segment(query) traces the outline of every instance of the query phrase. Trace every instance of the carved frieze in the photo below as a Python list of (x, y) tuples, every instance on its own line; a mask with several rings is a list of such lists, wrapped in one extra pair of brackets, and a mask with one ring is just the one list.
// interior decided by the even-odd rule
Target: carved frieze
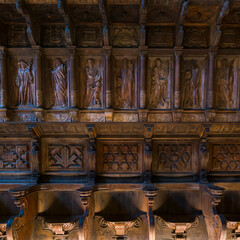
[(220, 143), (218, 144), (212, 144), (211, 147), (211, 161), (212, 167), (211, 165), (211, 170), (216, 171), (239, 171), (240, 169), (240, 155), (239, 153), (240, 149), (240, 145), (236, 143)]
[(205, 77), (205, 59), (200, 57), (198, 58), (185, 57), (183, 63), (181, 77), (181, 87), (182, 85), (181, 94), (182, 92), (181, 100), (181, 104), (182, 108), (189, 109), (195, 109), (202, 108), (204, 107), (204, 103)]
[(127, 57), (116, 57), (114, 62), (115, 64), (114, 84), (115, 94), (115, 108), (118, 109), (131, 109), (136, 108), (137, 98), (137, 59), (134, 57), (129, 57), (125, 56)]
[(237, 102), (238, 93), (237, 88), (238, 90), (238, 80), (237, 82), (238, 75), (237, 70), (238, 72), (238, 59), (234, 58), (224, 57), (221, 57), (217, 58), (217, 63), (215, 77), (215, 103), (217, 108), (222, 109), (235, 109), (237, 106), (238, 100)]
[(86, 27), (82, 26), (77, 28), (77, 45), (80, 47), (101, 47), (102, 45), (102, 32), (100, 27)]
[(187, 172), (192, 171), (194, 162), (193, 161), (193, 148), (192, 144), (184, 143), (172, 143), (166, 144), (160, 143), (155, 145), (156, 150), (156, 154), (153, 161), (153, 171), (156, 172), (182, 172), (180, 171)]
[(149, 87), (148, 85), (149, 91), (148, 95), (149, 97), (149, 108), (152, 109), (166, 109), (170, 108), (171, 100), (171, 93), (172, 85), (171, 81), (172, 77), (172, 62), (170, 57), (158, 57), (160, 58), (153, 57), (149, 57), (148, 76)]
[(184, 36), (183, 43), (184, 47), (191, 48), (207, 48), (209, 44), (209, 28), (205, 27), (185, 27), (184, 30)]
[(135, 27), (112, 27), (110, 30), (110, 41), (112, 46), (115, 47), (138, 47), (139, 43), (139, 29)]
[(28, 145), (26, 144), (12, 144), (8, 143), (10, 144), (0, 144), (0, 168), (1, 170), (6, 169), (27, 169), (30, 167), (29, 158), (29, 152)]

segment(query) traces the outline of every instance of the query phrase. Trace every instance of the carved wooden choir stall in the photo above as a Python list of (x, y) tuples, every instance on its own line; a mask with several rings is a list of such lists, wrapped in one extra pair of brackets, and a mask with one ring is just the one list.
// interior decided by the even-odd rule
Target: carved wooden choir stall
[(111, 239), (150, 240), (223, 240), (240, 239), (240, 75), (240, 0), (0, 0), (0, 240), (107, 240)]

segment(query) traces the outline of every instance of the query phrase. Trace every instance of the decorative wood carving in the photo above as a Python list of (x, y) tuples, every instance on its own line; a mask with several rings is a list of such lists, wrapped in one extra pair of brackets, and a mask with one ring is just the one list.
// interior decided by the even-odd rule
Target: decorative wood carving
[(136, 108), (136, 97), (137, 81), (136, 83), (137, 77), (136, 71), (137, 69), (137, 65), (136, 58), (130, 57), (124, 57), (119, 58), (115, 58), (115, 84), (114, 89), (115, 87), (115, 108), (120, 109), (129, 109)]
[(101, 14), (103, 22), (103, 42), (104, 46), (109, 46), (109, 21), (108, 17), (109, 19), (107, 12), (107, 1), (105, 0), (100, 0), (99, 3), (99, 7)]
[(0, 49), (0, 73), (1, 71), (0, 78), (0, 106), (1, 108), (5, 108), (7, 105), (7, 74), (6, 53), (7, 53), (6, 48), (2, 47)]
[(240, 222), (238, 221), (227, 221), (227, 227), (231, 232), (230, 236), (231, 238), (229, 239), (238, 239), (240, 236)]
[(152, 109), (166, 109), (170, 108), (171, 96), (171, 88), (172, 66), (172, 62), (170, 57), (165, 57), (157, 58), (149, 57), (148, 77), (149, 81), (149, 90), (150, 88), (149, 95), (149, 108)]
[(140, 108), (146, 108), (146, 96), (147, 98), (146, 89), (146, 58), (147, 52), (145, 47), (140, 47), (140, 70), (141, 68), (140, 73)]
[(184, 60), (182, 70), (182, 90), (181, 88), (182, 96), (181, 95), (182, 103), (182, 108), (187, 108), (185, 109), (191, 108), (195, 109), (202, 108), (204, 107), (203, 103), (204, 103), (203, 99), (204, 101), (205, 73), (204, 68), (205, 63), (204, 58), (198, 58), (192, 59), (188, 57), (189, 58), (184, 58)]
[(100, 47), (103, 45), (102, 42), (102, 36), (103, 34), (100, 28), (101, 27), (93, 26), (89, 27), (85, 26), (79, 26), (77, 29), (77, 45), (80, 47)]
[(140, 46), (145, 46), (146, 44), (146, 26), (147, 10), (147, 5), (148, 1), (146, 0), (141, 0), (140, 18), (140, 23), (141, 27), (140, 32)]
[(30, 47), (31, 45), (28, 39), (28, 38), (25, 26), (13, 25), (8, 29), (8, 32), (9, 38), (8, 45), (11, 47)]
[(238, 31), (238, 28), (230, 28), (222, 27), (222, 32), (220, 41), (219, 46), (221, 48), (239, 48), (240, 46), (240, 35)]
[(3, 240), (7, 240), (6, 231), (6, 225), (8, 224), (0, 224), (0, 239)]
[(238, 97), (237, 88), (238, 88), (237, 79), (238, 59), (234, 58), (230, 58), (220, 57), (217, 60), (217, 66), (215, 79), (215, 91), (216, 107), (222, 109), (232, 109), (236, 108), (237, 104), (237, 95)]
[(106, 106), (107, 108), (111, 108), (112, 106), (112, 78), (111, 80), (112, 72), (111, 66), (112, 54), (112, 48), (110, 47), (105, 46), (104, 50), (105, 52), (105, 71), (106, 75), (105, 79), (106, 83), (106, 93), (105, 97), (106, 101)]

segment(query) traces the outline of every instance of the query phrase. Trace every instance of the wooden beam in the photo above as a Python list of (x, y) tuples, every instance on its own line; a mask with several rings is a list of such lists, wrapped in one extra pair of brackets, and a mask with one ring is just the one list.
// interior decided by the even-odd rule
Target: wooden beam
[(109, 21), (107, 11), (107, 0), (99, 0), (99, 7), (103, 22), (103, 42), (104, 46), (109, 46)]
[(58, 0), (58, 5), (59, 13), (63, 16), (65, 24), (65, 34), (67, 45), (68, 46), (73, 46), (75, 42), (75, 26), (72, 19), (70, 12), (70, 11), (67, 5), (66, 0)]
[(148, 0), (141, 0), (140, 17), (140, 46), (145, 46), (146, 44), (146, 24), (147, 10), (147, 6)]
[(25, 0), (17, 0), (16, 3), (16, 8), (19, 13), (24, 17), (27, 25), (27, 35), (31, 46), (35, 46), (39, 45), (40, 41), (40, 30), (39, 25), (36, 20), (31, 13), (31, 11)]

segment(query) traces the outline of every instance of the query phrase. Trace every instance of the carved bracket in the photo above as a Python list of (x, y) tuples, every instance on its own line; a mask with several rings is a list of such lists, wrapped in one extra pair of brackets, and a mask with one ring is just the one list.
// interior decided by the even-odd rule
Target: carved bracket
[(226, 222), (225, 218), (221, 215), (218, 214), (216, 210), (216, 206), (220, 203), (221, 199), (222, 196), (225, 189), (220, 187), (215, 186), (210, 184), (203, 184), (205, 185), (200, 185), (200, 190), (202, 190), (202, 210), (205, 221), (208, 234), (208, 239), (211, 240), (219, 240), (226, 239)]

